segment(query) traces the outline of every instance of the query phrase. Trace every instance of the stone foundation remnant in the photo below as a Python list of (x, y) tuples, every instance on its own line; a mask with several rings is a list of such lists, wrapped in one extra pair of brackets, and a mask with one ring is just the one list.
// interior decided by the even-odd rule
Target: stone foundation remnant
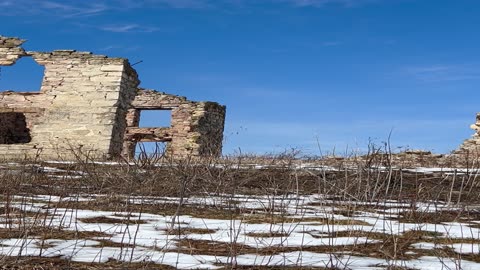
[[(39, 52), (25, 51), (21, 46), (25, 41), (18, 38), (0, 36), (0, 67), (14, 65), (21, 57), (30, 57), (45, 69), (41, 88), (39, 92), (22, 92), (4, 91), (0, 92), (0, 159), (16, 159), (28, 157), (32, 158), (74, 160), (80, 152), (94, 159), (134, 158), (137, 143), (146, 142), (167, 142), (166, 154), (176, 157), (189, 156), (217, 156), (221, 155), (226, 107), (214, 102), (194, 102), (182, 97), (140, 88), (137, 73), (125, 58), (110, 58), (106, 56), (72, 50), (56, 50), (52, 52)], [(155, 127), (143, 128), (139, 127), (141, 113), (145, 110), (171, 110), (171, 125), (167, 127)]]
[(473, 155), (477, 157), (480, 156), (480, 113), (478, 113), (476, 117), (476, 123), (471, 125), (470, 127), (475, 131), (475, 134), (469, 139), (465, 141), (455, 153), (456, 154), (468, 154)]

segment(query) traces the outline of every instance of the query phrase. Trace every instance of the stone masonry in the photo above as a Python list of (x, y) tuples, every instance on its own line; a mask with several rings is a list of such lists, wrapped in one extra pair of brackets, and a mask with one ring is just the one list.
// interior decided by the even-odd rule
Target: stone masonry
[(465, 141), (455, 153), (458, 154), (467, 154), (467, 153), (475, 156), (479, 156), (480, 152), (480, 113), (478, 113), (476, 117), (476, 123), (471, 125), (470, 127), (475, 131), (475, 134), (469, 139)]
[[(190, 155), (195, 156), (217, 156), (221, 155), (225, 114), (225, 107), (213, 102), (194, 102), (182, 97), (144, 89), (138, 87), (140, 82), (136, 72), (125, 58), (110, 58), (106, 56), (72, 50), (58, 50), (51, 52), (39, 52), (25, 51), (21, 46), (25, 40), (0, 36), (0, 66), (13, 66), (20, 57), (31, 57), (40, 65), (44, 66), (45, 70), (40, 92), (18, 92), (6, 91), (0, 92), (0, 159), (36, 158), (45, 159), (61, 159), (70, 160), (78, 158), (78, 155), (86, 155), (94, 159), (134, 158), (136, 144), (142, 142), (167, 142), (167, 155), (179, 157)], [(171, 127), (139, 128), (139, 121), (142, 110), (171, 110)]]

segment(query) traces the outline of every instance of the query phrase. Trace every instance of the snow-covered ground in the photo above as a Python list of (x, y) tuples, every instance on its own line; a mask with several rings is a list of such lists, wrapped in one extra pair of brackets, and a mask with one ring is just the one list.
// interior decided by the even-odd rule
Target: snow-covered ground
[[(51, 228), (74, 232), (101, 232), (101, 236), (70, 239), (45, 239), (40, 236), (0, 239), (0, 254), (11, 256), (58, 256), (80, 262), (105, 262), (112, 258), (122, 261), (133, 262), (151, 261), (183, 269), (218, 268), (223, 264), (301, 266), (317, 267), (336, 266), (342, 269), (384, 269), (391, 264), (416, 269), (480, 269), (480, 263), (441, 255), (433, 256), (427, 251), (450, 249), (458, 255), (478, 254), (480, 245), (480, 221), (463, 219), (435, 224), (427, 223), (411, 223), (398, 221), (403, 214), (413, 208), (421, 213), (437, 213), (462, 210), (439, 204), (420, 203), (414, 206), (394, 201), (378, 204), (343, 202), (317, 196), (283, 197), (244, 196), (226, 197), (207, 194), (203, 197), (189, 198), (185, 205), (207, 207), (227, 207), (228, 200), (234, 199), (243, 214), (231, 219), (221, 219), (191, 215), (180, 215), (172, 230), (171, 224), (172, 216), (137, 212), (118, 212), (82, 209), (48, 208), (47, 204), (64, 201), (74, 201), (83, 202), (97, 199), (102, 196), (89, 195), (84, 197), (63, 198), (52, 196), (15, 197), (10, 206), (31, 213), (43, 213), (41, 220), (35, 215), (25, 216), (22, 222), (12, 222), (12, 217), (0, 216), (0, 226), (3, 230), (17, 228), (33, 228), (40, 220)], [(381, 253), (382, 243), (390, 238), (395, 239), (411, 231), (423, 231), (426, 236), (406, 247), (412, 259), (399, 259), (377, 256), (368, 256), (364, 253), (353, 251), (352, 247), (367, 248), (375, 247)], [(189, 250), (180, 243), (187, 241), (211, 242), (215, 244), (240, 245), (248, 252), (242, 252), (216, 255), (208, 250)], [(178, 202), (178, 198), (129, 197), (129, 203), (157, 204)], [(279, 209), (273, 215), (280, 218), (270, 223), (268, 209)], [(280, 251), (267, 254), (261, 250), (275, 248)], [(339, 214), (346, 209), (352, 210), (346, 215)], [(176, 233), (187, 228), (191, 233)], [(330, 252), (313, 252), (315, 248)], [(370, 235), (385, 235), (384, 239)], [(92, 222), (96, 217), (101, 222)], [(290, 249), (282, 251), (281, 247)]]
[[(75, 207), (76, 204), (108, 200), (108, 195), (85, 194), (69, 197), (61, 197), (46, 195), (19, 195), (10, 197), (9, 201), (0, 201), (0, 209), (12, 208), (16, 211), (2, 211), (0, 217), (0, 256), (28, 256), (61, 257), (72, 261), (105, 263), (111, 259), (128, 262), (141, 262), (150, 261), (183, 269), (217, 269), (226, 265), (271, 266), (335, 267), (339, 269), (386, 269), (392, 266), (399, 266), (403, 269), (480, 269), (480, 206), (457, 207), (438, 202), (423, 202), (409, 203), (397, 201), (363, 202), (342, 201), (337, 198), (317, 195), (299, 196), (292, 194), (285, 196), (267, 196), (208, 194), (187, 198), (183, 205), (189, 211), (182, 211), (172, 225), (173, 216), (152, 211), (152, 206), (169, 205), (174, 209), (181, 198), (144, 196), (140, 197), (119, 197), (122, 205), (138, 206), (129, 211), (105, 211), (101, 208)], [(54, 161), (49, 166), (10, 164), (1, 164), (0, 169), (11, 171), (29, 169), (46, 174), (52, 179), (72, 179), (87, 176), (84, 172), (57, 168)], [(443, 168), (412, 168), (403, 171), (411, 173), (432, 174), (477, 174), (480, 172), (465, 169)], [(202, 216), (202, 212), (194, 210), (208, 208), (219, 212), (233, 209), (236, 214), (231, 216), (210, 214)], [(333, 167), (302, 164), (294, 169), (337, 171)], [(447, 213), (445, 220), (427, 218)], [(452, 219), (455, 213), (470, 213)], [(143, 211), (141, 205), (148, 206), (149, 210)], [(255, 169), (264, 168), (256, 164)]]

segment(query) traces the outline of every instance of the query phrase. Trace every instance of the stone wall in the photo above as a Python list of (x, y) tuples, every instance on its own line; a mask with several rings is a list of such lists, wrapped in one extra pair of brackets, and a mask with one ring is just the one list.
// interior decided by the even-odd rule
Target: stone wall
[(211, 155), (216, 156), (221, 154), (221, 147), (223, 139), (225, 115), (226, 112), (224, 107), (212, 102), (201, 102), (195, 104), (194, 112), (196, 116), (194, 122), (191, 126), (194, 136), (189, 136), (189, 139), (194, 141), (195, 143), (194, 151), (200, 155), (205, 155), (209, 156)]
[(0, 36), (0, 66), (7, 66), (15, 64), (16, 60), (17, 60), (22, 56), (26, 53), (25, 52), (20, 46), (26, 41), (18, 38), (14, 38), (4, 37)]
[[(168, 142), (168, 153), (174, 155), (220, 155), (222, 142), (225, 107), (211, 102), (198, 102), (189, 101), (185, 98), (149, 90), (138, 89), (139, 80), (136, 72), (125, 58), (110, 58), (106, 56), (72, 50), (58, 50), (51, 52), (26, 52), (20, 47), (24, 41), (17, 38), (0, 37), (0, 66), (13, 65), (20, 57), (31, 57), (40, 65), (46, 67), (40, 92), (34, 93), (5, 91), (0, 93), (0, 124), (5, 123), (4, 127), (0, 129), (0, 158), (8, 159), (34, 156), (47, 159), (76, 159), (79, 153), (95, 159), (112, 159), (122, 155), (127, 158), (133, 157), (137, 142), (158, 141)], [(172, 126), (168, 128), (139, 129), (138, 125), (142, 110), (148, 109), (172, 110)], [(18, 134), (19, 140), (12, 139), (10, 134)]]
[[(139, 89), (127, 116), (127, 131), (125, 134), (125, 139), (124, 156), (133, 157), (136, 143), (147, 142), (168, 142), (166, 151), (168, 155), (179, 156), (185, 156), (189, 155), (198, 156), (217, 156), (221, 155), (226, 107), (213, 102), (195, 102), (188, 100), (184, 97), (172, 95), (152, 90)], [(142, 110), (171, 110), (171, 127), (139, 128), (139, 121)]]
[(476, 117), (476, 123), (471, 125), (470, 127), (475, 131), (475, 134), (469, 139), (465, 141), (455, 153), (458, 154), (471, 154), (476, 156), (480, 156), (480, 113), (478, 113)]

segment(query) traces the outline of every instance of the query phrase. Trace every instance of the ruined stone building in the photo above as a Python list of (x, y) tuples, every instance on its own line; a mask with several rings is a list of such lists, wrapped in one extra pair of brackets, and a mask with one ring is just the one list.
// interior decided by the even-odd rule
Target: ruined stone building
[(465, 154), (467, 153), (476, 156), (480, 156), (480, 113), (478, 113), (476, 117), (476, 123), (471, 125), (470, 127), (475, 131), (475, 134), (469, 139), (465, 141), (455, 153), (458, 154)]
[[(97, 159), (114, 159), (119, 157), (132, 158), (138, 142), (167, 142), (167, 154), (174, 156), (217, 156), (221, 155), (225, 114), (225, 107), (213, 102), (194, 102), (182, 97), (139, 88), (139, 80), (136, 72), (125, 58), (111, 58), (101, 55), (71, 50), (58, 50), (51, 52), (42, 52), (26, 51), (21, 47), (25, 40), (0, 36), (0, 67), (14, 65), (20, 57), (30, 57), (45, 69), (40, 92), (21, 92), (3, 91), (0, 80), (0, 153), (0, 159), (10, 159), (30, 157), (38, 157), (42, 159), (75, 159), (75, 155), (81, 153)], [(171, 125), (167, 127), (154, 127), (144, 128), (138, 127), (142, 110), (171, 110)]]

